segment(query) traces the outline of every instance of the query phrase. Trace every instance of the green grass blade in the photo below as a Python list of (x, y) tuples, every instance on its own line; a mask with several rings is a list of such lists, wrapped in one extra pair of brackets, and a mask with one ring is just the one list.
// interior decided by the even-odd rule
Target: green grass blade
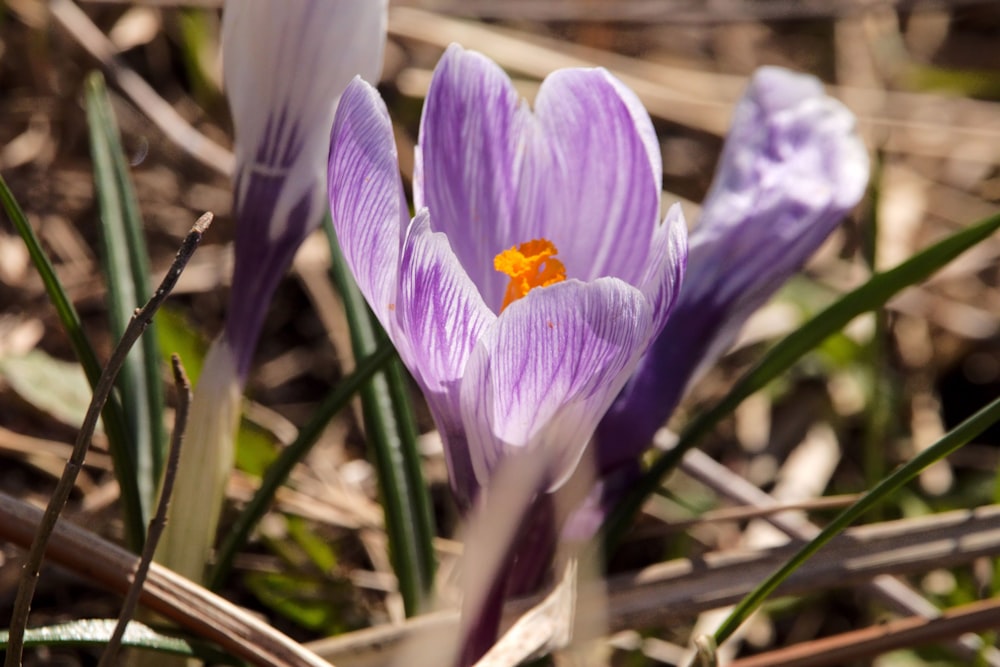
[[(133, 280), (139, 297), (136, 307), (141, 307), (152, 294), (152, 273), (144, 233), (144, 225), (130, 171), (121, 142), (102, 75), (95, 71), (95, 82), (111, 123), (107, 127), (114, 130), (108, 133), (114, 169), (122, 197), (126, 240)], [(170, 357), (160, 355), (158, 340), (158, 328), (154, 319), (148, 326), (139, 343), (146, 382), (145, 386), (150, 422), (151, 459), (154, 480), (153, 497), (154, 502), (163, 470), (168, 445), (163, 413), (165, 401), (163, 382), (163, 360)]]
[[(190, 640), (180, 637), (161, 633), (139, 622), (131, 621), (122, 640), (122, 646), (202, 659), (213, 664), (242, 665), (241, 661), (220, 651), (207, 642)], [(24, 646), (67, 647), (94, 646), (98, 647), (108, 644), (116, 624), (116, 619), (82, 619), (59, 624), (28, 629), (25, 634)], [(0, 651), (6, 649), (8, 632), (0, 630)]]
[[(151, 292), (149, 263), (142, 231), (143, 224), (134, 190), (123, 154), (116, 122), (102, 75), (96, 72), (87, 77), (86, 103), (96, 186), (102, 221), (103, 264), (108, 286), (109, 318), (114, 338), (121, 338), (135, 309), (141, 306)], [(156, 497), (166, 444), (163, 422), (163, 393), (160, 364), (155, 327), (151, 327), (127, 359), (117, 384), (131, 437), (136, 477), (145, 518), (149, 518)]]
[(395, 356), (395, 349), (387, 342), (383, 342), (374, 353), (359, 362), (354, 372), (343, 379), (324, 399), (313, 413), (309, 422), (301, 428), (295, 441), (281, 451), (280, 455), (268, 468), (256, 493), (228, 532), (216, 556), (216, 563), (211, 572), (207, 584), (210, 589), (216, 589), (224, 582), (230, 571), (234, 557), (246, 542), (252, 530), (271, 505), (278, 488), (283, 484), (294, 467), (304, 457), (319, 438), (330, 419), (345, 406), (362, 387)]
[[(866, 488), (871, 488), (885, 476), (887, 456), (884, 445), (893, 429), (898, 426), (897, 395), (896, 388), (891, 380), (889, 361), (889, 343), (891, 336), (889, 328), (889, 313), (882, 307), (875, 309), (875, 328), (870, 339), (863, 344), (866, 357), (866, 380), (869, 385), (865, 411), (862, 462)], [(883, 180), (883, 157), (880, 151), (875, 161), (866, 206), (866, 214), (863, 219), (864, 233), (862, 244), (864, 258), (869, 270), (876, 272), (880, 222), (878, 213), (881, 199), (881, 188)], [(881, 520), (881, 514), (877, 511), (867, 519), (872, 522)]]
[(745, 399), (789, 368), (802, 356), (859, 315), (879, 307), (900, 291), (922, 281), (964, 252), (1000, 229), (1000, 215), (995, 215), (958, 232), (933, 245), (892, 269), (874, 276), (866, 283), (843, 297), (771, 348), (755, 366), (739, 379), (731, 391), (717, 404), (693, 420), (682, 433), (676, 446), (658, 457), (606, 520), (603, 527), (604, 543), (609, 553), (618, 544), (644, 502), (658, 487), (663, 477), (677, 466), (685, 453), (694, 446)]
[[(421, 470), (415, 422), (407, 394), (403, 372), (397, 360), (387, 372), (378, 374), (361, 391), (367, 433), (381, 489), (390, 553), (407, 614), (411, 616), (418, 613), (432, 588), (436, 564), (433, 549), (434, 529), (429, 495)], [(376, 346), (376, 327), (367, 305), (342, 257), (331, 222), (328, 217), (325, 226), (331, 249), (332, 275), (345, 304), (355, 356), (360, 358), (371, 353)]]
[(726, 640), (739, 626), (788, 576), (826, 544), (864, 514), (875, 507), (931, 465), (952, 453), (970, 441), (1000, 419), (1000, 397), (952, 430), (939, 440), (882, 480), (866, 494), (838, 515), (818, 535), (805, 545), (785, 564), (747, 595), (735, 608), (714, 634), (717, 645)]
[[(25, 243), (32, 261), (42, 280), (47, 293), (66, 332), (78, 360), (81, 364), (92, 388), (96, 386), (101, 373), (101, 365), (85, 333), (79, 316), (69, 299), (53, 267), (21, 208), (4, 180), (0, 176), (0, 201), (6, 214)], [(102, 417), (117, 480), (120, 486), (126, 541), (130, 549), (137, 552), (141, 550), (145, 533), (139, 490), (133, 473), (134, 465), (128, 442), (127, 429), (123, 410), (117, 396), (111, 395), (102, 412)]]

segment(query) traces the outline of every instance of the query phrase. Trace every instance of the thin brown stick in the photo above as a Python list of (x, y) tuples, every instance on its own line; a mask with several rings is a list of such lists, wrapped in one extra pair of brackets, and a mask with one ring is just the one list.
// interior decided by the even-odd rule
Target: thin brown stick
[[(734, 502), (764, 507), (774, 506), (779, 503), (768, 494), (716, 462), (705, 454), (696, 449), (687, 453), (681, 463), (682, 471)], [(890, 571), (864, 584), (867, 590), (898, 613), (919, 615), (928, 618), (937, 617), (940, 613), (937, 607), (913, 590), (904, 582), (892, 575), (897, 573)], [(996, 649), (992, 647), (983, 647), (980, 639), (974, 635), (957, 638), (949, 647), (965, 660), (980, 658), (990, 665), (1000, 664)], [(816, 535), (820, 529), (807, 521), (795, 521), (783, 514), (763, 515), (764, 520), (794, 540), (807, 541)]]
[[(458, 628), (457, 612), (441, 612), (417, 617), (399, 625), (377, 627), (309, 645), (313, 653), (215, 595), (154, 563), (140, 597), (143, 606), (256, 665), (326, 666), (318, 655), (347, 667), (386, 664), (387, 656), (412, 636), (440, 632), (453, 636)], [(941, 567), (954, 567), (980, 557), (1000, 555), (1000, 505), (851, 528), (815, 559), (805, 564), (780, 590), (778, 594), (804, 594), (826, 589), (854, 586), (884, 572), (915, 573)], [(688, 619), (702, 611), (738, 601), (759, 577), (766, 576), (795, 549), (788, 546), (776, 549), (709, 554), (697, 561), (678, 559), (608, 581), (608, 610), (609, 632), (652, 626)], [(138, 560), (133, 554), (65, 520), (59, 521), (46, 554), (51, 561), (111, 590), (125, 593)], [(24, 546), (30, 544), (43, 512), (0, 492), (0, 539)], [(506, 607), (506, 617), (510, 623), (538, 599), (515, 601)]]
[(171, 357), (173, 374), (178, 396), (178, 400), (173, 431), (159, 500), (155, 514), (150, 523), (144, 548), (133, 580), (125, 599), (115, 628), (97, 667), (110, 667), (113, 663), (128, 625), (133, 616), (160, 538), (166, 525), (166, 517), (176, 478), (181, 448), (188, 418), (188, 413), (192, 398), (191, 386), (178, 355), (174, 353)]
[(196, 249), (213, 218), (212, 213), (205, 213), (196, 222), (182, 244), (172, 264), (154, 294), (146, 304), (134, 314), (120, 341), (115, 348), (99, 379), (70, 457), (40, 522), (23, 568), (12, 613), (5, 667), (20, 667), (23, 650), (23, 642), (32, 600), (47, 545), (85, 459), (100, 413), (112, 390), (118, 374), (130, 349), (149, 325), (155, 312), (165, 300)]
[[(193, 633), (217, 644), (224, 650), (252, 664), (264, 667), (331, 667), (328, 663), (261, 620), (192, 582), (153, 562), (150, 567), (146, 583), (140, 593), (140, 605)], [(95, 584), (124, 595), (130, 587), (130, 573), (136, 570), (140, 558), (122, 548), (64, 519), (58, 522), (46, 553), (48, 559)], [(43, 514), (38, 508), (0, 492), (0, 539), (25, 547), (31, 544)]]
[(990, 599), (955, 607), (945, 611), (937, 618), (910, 617), (795, 645), (732, 662), (730, 667), (818, 667), (847, 664), (896, 649), (926, 644), (972, 632), (978, 632), (1000, 627), (1000, 600)]
[[(868, 583), (872, 577), (886, 572), (911, 573), (966, 563), (987, 553), (1000, 553), (1000, 505), (852, 528), (805, 565), (779, 589), (779, 594), (804, 594), (832, 588), (842, 588)], [(796, 550), (794, 544), (783, 547), (756, 551), (733, 551), (708, 554), (696, 561), (681, 559), (655, 565), (638, 572), (609, 579), (607, 610), (577, 609), (578, 616), (599, 611), (607, 615), (610, 632), (663, 625), (687, 620), (699, 613), (736, 602)], [(372, 667), (385, 663), (388, 652), (398, 649), (411, 636), (454, 632), (458, 617), (447, 612), (410, 619), (402, 625), (378, 627), (310, 644), (317, 653), (346, 667)], [(532, 601), (517, 601), (507, 606), (508, 621), (524, 611)]]
[(839, 494), (841, 495), (819, 497), (796, 502), (777, 502), (772, 506), (750, 505), (742, 505), (707, 511), (700, 515), (689, 519), (672, 520), (658, 516), (657, 512), (648, 505), (644, 508), (645, 513), (661, 519), (665, 524), (661, 526), (640, 527), (630, 532), (630, 538), (643, 538), (686, 531), (691, 528), (712, 523), (742, 521), (767, 517), (779, 513), (794, 511), (817, 511), (844, 508), (859, 499), (859, 494)]

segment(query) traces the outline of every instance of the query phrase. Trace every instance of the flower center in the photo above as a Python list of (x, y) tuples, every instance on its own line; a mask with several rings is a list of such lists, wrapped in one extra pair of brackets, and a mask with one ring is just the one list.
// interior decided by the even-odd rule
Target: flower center
[(494, 269), (511, 277), (501, 308), (501, 312), (514, 301), (521, 298), (534, 288), (548, 286), (565, 280), (566, 274), (564, 264), (555, 258), (558, 251), (552, 242), (546, 239), (536, 239), (505, 250), (496, 255), (494, 259)]

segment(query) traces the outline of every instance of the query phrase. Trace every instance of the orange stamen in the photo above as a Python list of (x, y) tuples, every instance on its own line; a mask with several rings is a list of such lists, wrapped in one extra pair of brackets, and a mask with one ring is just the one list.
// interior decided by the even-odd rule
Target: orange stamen
[(563, 263), (556, 259), (557, 250), (553, 243), (545, 239), (536, 239), (505, 250), (495, 256), (494, 265), (496, 270), (511, 277), (501, 308), (501, 312), (514, 301), (521, 298), (534, 288), (548, 286), (565, 280), (566, 272)]

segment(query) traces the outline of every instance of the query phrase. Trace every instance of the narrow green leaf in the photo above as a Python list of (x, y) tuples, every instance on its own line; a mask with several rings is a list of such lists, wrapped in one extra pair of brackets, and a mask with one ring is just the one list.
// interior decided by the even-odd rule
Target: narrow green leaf
[(970, 441), (1000, 419), (1000, 398), (998, 398), (882, 480), (866, 494), (834, 518), (818, 535), (805, 545), (785, 564), (747, 595), (735, 608), (714, 634), (714, 638), (719, 645), (728, 638), (739, 626), (785, 579), (833, 538), (870, 510), (916, 477), (929, 466), (946, 457)]
[[(152, 294), (153, 287), (149, 253), (145, 241), (144, 224), (130, 170), (123, 148), (102, 77), (99, 72), (95, 72), (96, 79), (100, 84), (100, 97), (110, 119), (108, 138), (115, 173), (122, 199), (124, 218), (124, 228), (132, 276), (138, 296), (136, 307), (141, 307)], [(138, 358), (142, 361), (148, 410), (153, 479), (152, 499), (154, 503), (166, 458), (168, 443), (163, 414), (165, 401), (163, 378), (163, 361), (169, 359), (171, 355), (161, 355), (159, 351), (159, 329), (154, 318), (147, 328), (139, 344)]]
[[(172, 654), (199, 658), (214, 664), (239, 665), (244, 663), (202, 641), (193, 641), (180, 637), (161, 633), (142, 623), (133, 621), (128, 624), (122, 642), (123, 646)], [(25, 634), (24, 646), (73, 647), (106, 645), (110, 639), (116, 624), (116, 619), (83, 619), (60, 624), (28, 629)], [(0, 650), (7, 649), (8, 631), (0, 631)]]
[[(404, 375), (398, 361), (393, 361), (386, 371), (375, 376), (361, 391), (367, 435), (380, 484), (391, 558), (408, 616), (418, 614), (432, 589), (436, 564), (433, 549), (434, 529), (429, 495), (423, 478), (417, 444), (417, 430), (407, 394)], [(376, 345), (376, 324), (342, 256), (331, 221), (327, 216), (325, 227), (330, 245), (333, 279), (339, 290), (347, 312), (354, 354), (357, 358), (371, 354)]]
[(236, 454), (235, 466), (240, 470), (258, 478), (263, 476), (278, 457), (278, 446), (273, 435), (244, 417), (240, 421), (236, 438)]
[(309, 523), (298, 517), (289, 516), (287, 520), (287, 528), (289, 537), (295, 542), (318, 572), (331, 573), (337, 565), (338, 561), (337, 553), (329, 541), (315, 532)]
[(366, 383), (394, 357), (395, 351), (391, 344), (383, 342), (373, 354), (359, 361), (354, 372), (343, 379), (323, 400), (313, 413), (309, 422), (302, 427), (295, 441), (282, 451), (277, 459), (266, 471), (259, 488), (227, 534), (217, 553), (215, 565), (208, 579), (208, 587), (215, 590), (223, 583), (230, 572), (235, 555), (246, 542), (253, 528), (271, 505), (278, 488), (284, 483), (294, 466), (304, 457), (319, 438), (330, 419), (345, 406), (359, 390)]
[[(84, 331), (78, 314), (69, 299), (53, 267), (23, 212), (6, 183), (0, 175), (0, 201), (6, 214), (25, 243), (32, 261), (42, 280), (47, 293), (68, 336), (71, 344), (92, 388), (96, 386), (101, 374), (101, 365)], [(109, 441), (109, 448), (114, 464), (116, 477), (120, 486), (126, 542), (134, 552), (141, 550), (145, 533), (139, 490), (133, 473), (134, 465), (128, 442), (127, 430), (123, 409), (116, 395), (111, 395), (102, 412), (102, 418)]]
[[(896, 424), (896, 391), (890, 376), (888, 342), (890, 338), (888, 314), (884, 308), (880, 307), (875, 310), (875, 328), (870, 339), (864, 344), (867, 360), (865, 371), (868, 388), (868, 399), (866, 403), (863, 443), (863, 466), (866, 488), (872, 488), (886, 473), (886, 453), (884, 445)], [(878, 215), (883, 174), (883, 159), (880, 151), (874, 165), (869, 197), (866, 204), (864, 250), (865, 262), (871, 271), (877, 270), (876, 260), (878, 255), (879, 223)], [(877, 510), (868, 520), (874, 522), (882, 519)]]
[(342, 606), (338, 608), (331, 599), (326, 599), (329, 592), (323, 589), (323, 582), (317, 579), (317, 575), (283, 572), (251, 572), (244, 580), (246, 587), (265, 605), (275, 613), (291, 621), (297, 625), (319, 633), (327, 634), (339, 624), (339, 617), (346, 611)]
[[(117, 125), (102, 75), (96, 71), (87, 78), (86, 103), (96, 189), (102, 218), (101, 235), (103, 246), (102, 258), (108, 285), (109, 319), (113, 336), (120, 338), (128, 325), (134, 310), (142, 305), (151, 293), (149, 260), (143, 236), (143, 224), (128, 167), (124, 157)], [(126, 361), (117, 383), (130, 432), (135, 471), (145, 520), (150, 517), (162, 471), (166, 442), (163, 420), (163, 389), (155, 326), (151, 326)]]
[(879, 307), (900, 291), (922, 281), (964, 252), (1000, 229), (1000, 215), (995, 215), (958, 232), (929, 247), (891, 270), (875, 275), (866, 283), (843, 297), (771, 348), (757, 364), (739, 379), (730, 392), (714, 406), (694, 419), (682, 433), (675, 447), (658, 456), (651, 466), (631, 488), (630, 492), (607, 518), (603, 526), (604, 542), (609, 553), (618, 544), (645, 500), (656, 490), (664, 476), (676, 467), (685, 453), (693, 447), (744, 400), (790, 367), (802, 356), (859, 315)]

